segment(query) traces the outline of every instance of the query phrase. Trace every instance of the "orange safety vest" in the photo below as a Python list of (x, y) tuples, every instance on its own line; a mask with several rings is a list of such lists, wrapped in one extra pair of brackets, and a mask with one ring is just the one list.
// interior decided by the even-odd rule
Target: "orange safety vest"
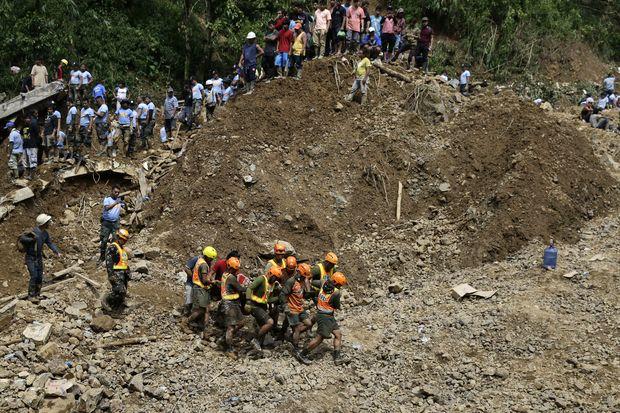
[(296, 280), (293, 286), (291, 293), (287, 297), (287, 302), (290, 309), (292, 313), (297, 314), (301, 313), (303, 310), (304, 299), (303, 296), (303, 287), (302, 283)]
[(202, 282), (200, 276), (200, 267), (202, 264), (206, 264), (206, 262), (201, 256), (197, 261), (194, 267), (192, 280), (194, 284), (202, 288), (206, 288), (204, 284)]
[(334, 291), (330, 294), (325, 293), (322, 286), (318, 295), (317, 308), (320, 313), (333, 314), (335, 310), (329, 303), (330, 298), (339, 290), (334, 287)]
[(117, 249), (119, 255), (119, 259), (118, 262), (113, 265), (113, 270), (127, 270), (128, 268), (128, 255), (121, 245), (116, 242), (112, 243)]
[(267, 304), (268, 302), (269, 296), (271, 292), (268, 281), (266, 275), (261, 275), (264, 281), (264, 291), (262, 296), (256, 296), (254, 290), (252, 290), (251, 300), (255, 302), (261, 304)]
[(228, 277), (233, 275), (229, 273), (224, 273), (222, 276), (220, 290), (222, 299), (225, 300), (235, 300), (240, 298), (239, 293), (237, 292), (228, 291), (227, 287), (226, 286), (226, 282)]

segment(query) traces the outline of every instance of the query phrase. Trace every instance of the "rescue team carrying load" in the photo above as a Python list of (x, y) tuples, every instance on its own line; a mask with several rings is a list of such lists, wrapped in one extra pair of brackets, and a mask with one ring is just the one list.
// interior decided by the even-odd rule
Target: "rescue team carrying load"
[[(257, 277), (251, 280), (241, 273), (240, 253), (232, 250), (225, 259), (218, 259), (218, 252), (210, 245), (203, 249), (201, 255), (191, 258), (183, 268), (187, 275), (183, 313), (188, 316), (183, 322), (183, 328), (188, 332), (199, 331), (203, 339), (208, 339), (219, 325), (224, 331), (218, 342), (228, 357), (237, 358), (235, 350), (235, 338), (242, 327), (245, 316), (251, 316), (257, 327), (249, 343), (251, 351), (258, 354), (275, 340), (282, 341), (287, 339), (292, 343), (294, 356), (304, 364), (311, 364), (310, 353), (326, 339), (333, 337), (333, 355), (336, 365), (346, 361), (341, 355), (342, 334), (335, 317), (335, 311), (340, 308), (340, 288), (347, 284), (346, 276), (337, 270), (338, 257), (332, 252), (328, 252), (322, 261), (313, 266), (305, 262), (299, 262), (283, 243), (275, 243), (272, 256)], [(313, 339), (304, 346), (300, 345), (303, 332)], [(284, 316), (282, 326), (278, 325), (281, 312)], [(310, 332), (316, 323), (317, 327), (316, 336)], [(214, 314), (212, 324), (210, 314)], [(220, 301), (217, 305), (211, 302)], [(268, 334), (272, 339), (267, 341)]]

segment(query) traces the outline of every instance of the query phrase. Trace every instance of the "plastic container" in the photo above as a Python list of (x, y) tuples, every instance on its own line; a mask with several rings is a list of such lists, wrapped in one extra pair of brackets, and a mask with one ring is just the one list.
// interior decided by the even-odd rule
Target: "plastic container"
[(558, 252), (557, 248), (555, 248), (554, 243), (552, 238), (549, 246), (545, 249), (543, 257), (543, 268), (549, 270), (555, 269), (557, 264), (557, 260)]

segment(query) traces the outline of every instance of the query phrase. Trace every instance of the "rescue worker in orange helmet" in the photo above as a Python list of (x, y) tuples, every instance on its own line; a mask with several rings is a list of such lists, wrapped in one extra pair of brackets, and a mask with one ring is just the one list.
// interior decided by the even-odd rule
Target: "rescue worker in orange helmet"
[[(274, 322), (274, 325), (272, 329), (272, 336), (276, 331), (277, 333), (276, 339), (283, 341), (285, 337), (284, 337), (289, 325), (286, 318), (285, 318), (281, 328), (278, 324), (280, 314), (283, 310), (281, 302), (269, 304), (269, 313)], [(289, 279), (294, 278), (297, 270), (297, 258), (291, 255), (285, 259), (285, 266), (282, 271), (282, 276), (278, 284), (274, 288), (273, 293), (272, 291), (273, 296), (280, 296), (281, 288)]]
[(197, 322), (202, 323), (203, 333), (203, 338), (207, 339), (207, 331), (210, 314), (209, 315), (210, 293), (211, 286), (214, 281), (211, 269), (212, 264), (217, 258), (217, 251), (212, 246), (208, 246), (203, 249), (201, 257), (199, 256), (192, 270), (192, 312), (187, 320), (188, 324)]
[[(338, 258), (334, 252), (328, 252), (325, 257), (323, 262), (318, 263), (312, 267), (312, 281), (321, 281), (321, 284), (336, 271), (337, 266), (338, 262)], [(319, 288), (315, 288), (315, 290), (317, 293)]]
[(246, 290), (246, 312), (250, 312), (257, 322), (259, 329), (257, 336), (251, 342), (257, 351), (262, 351), (262, 343), (265, 336), (274, 326), (274, 321), (268, 311), (268, 303), (277, 303), (279, 299), (278, 295), (272, 295), (274, 286), (282, 276), (282, 269), (277, 266), (271, 266), (265, 274), (256, 278)]
[(226, 261), (227, 266), (226, 270), (222, 276), (221, 283), (221, 310), (224, 317), (226, 329), (224, 343), (225, 351), (229, 357), (236, 358), (236, 354), (233, 351), (232, 345), (234, 332), (240, 327), (239, 324), (242, 318), (240, 303), (240, 294), (245, 293), (246, 289), (238, 282), (237, 277), (240, 267), (240, 260), (236, 257), (231, 257)]
[(283, 284), (290, 278), (294, 277), (297, 270), (298, 263), (296, 257), (291, 255), (292, 256), (288, 256), (285, 260), (285, 266), (282, 271), (282, 277), (280, 283)]
[[(308, 343), (307, 347), (296, 355), (298, 360), (306, 365), (312, 363), (308, 358), (308, 354), (321, 344), (324, 339), (328, 339), (333, 335), (334, 338), (333, 343), (334, 348), (333, 355), (335, 364), (338, 365), (345, 361), (341, 356), (342, 334), (334, 315), (335, 311), (340, 309), (341, 301), (341, 297), (340, 288), (347, 284), (346, 277), (340, 272), (335, 272), (331, 277), (321, 284), (316, 305), (317, 309), (316, 319), (318, 327), (316, 337)], [(312, 281), (313, 286), (319, 285), (319, 281)]]
[(107, 312), (118, 312), (122, 310), (125, 301), (130, 273), (128, 261), (128, 255), (124, 247), (129, 238), (129, 232), (125, 229), (120, 229), (116, 232), (114, 242), (108, 245), (106, 252), (106, 267), (109, 281), (111, 285), (111, 290), (102, 300), (102, 309)]
[(295, 275), (286, 281), (280, 293), (280, 300), (283, 305), (287, 323), (293, 329), (292, 342), (295, 349), (295, 353), (299, 351), (298, 346), (301, 333), (312, 327), (312, 323), (309, 314), (304, 308), (305, 300), (305, 294), (310, 291), (311, 268), (308, 264), (302, 263), (296, 268)]
[(286, 248), (284, 244), (280, 243), (276, 243), (274, 246), (274, 258), (268, 261), (264, 269), (264, 273), (267, 273), (272, 266), (276, 266), (281, 268), (285, 268), (286, 264), (285, 265)]

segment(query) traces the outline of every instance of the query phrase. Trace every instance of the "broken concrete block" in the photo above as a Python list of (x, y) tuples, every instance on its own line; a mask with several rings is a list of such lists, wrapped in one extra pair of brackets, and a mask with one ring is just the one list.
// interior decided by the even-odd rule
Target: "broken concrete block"
[(393, 282), (388, 285), (388, 291), (392, 294), (397, 294), (403, 291), (403, 286), (397, 282)]
[(95, 411), (97, 407), (103, 396), (103, 388), (92, 388), (83, 393), (78, 402), (77, 410), (81, 412), (91, 413)]
[(140, 392), (140, 393), (144, 392), (144, 389), (143, 378), (142, 374), (137, 374), (132, 377), (132, 378), (129, 384), (129, 387), (130, 391)]
[(73, 387), (74, 383), (66, 379), (59, 379), (57, 380), (48, 380), (45, 385), (45, 392), (46, 396), (51, 396), (66, 397), (68, 391)]
[(73, 303), (64, 310), (66, 314), (78, 317), (82, 314), (82, 310), (84, 310), (88, 307), (86, 303), (82, 301), (78, 301)]
[(477, 291), (477, 290), (468, 284), (464, 283), (453, 287), (452, 290), (452, 295), (454, 299), (459, 300)]
[(470, 295), (486, 299), (491, 298), (496, 292), (495, 290), (485, 291), (481, 291), (479, 290), (475, 292)]
[(23, 201), (31, 198), (34, 197), (34, 192), (28, 187), (24, 187), (26, 188), (22, 188), (15, 191), (12, 198), (13, 200), (13, 204), (16, 204)]
[(569, 279), (574, 277), (574, 276), (578, 274), (578, 271), (574, 271), (574, 270), (564, 274), (563, 275), (564, 278), (569, 278)]
[(52, 399), (46, 399), (43, 404), (39, 410), (39, 413), (70, 413), (74, 411), (75, 403), (75, 398), (54, 398)]
[(51, 333), (52, 323), (41, 323), (35, 321), (27, 326), (23, 332), (23, 336), (34, 341), (38, 343), (46, 343)]

